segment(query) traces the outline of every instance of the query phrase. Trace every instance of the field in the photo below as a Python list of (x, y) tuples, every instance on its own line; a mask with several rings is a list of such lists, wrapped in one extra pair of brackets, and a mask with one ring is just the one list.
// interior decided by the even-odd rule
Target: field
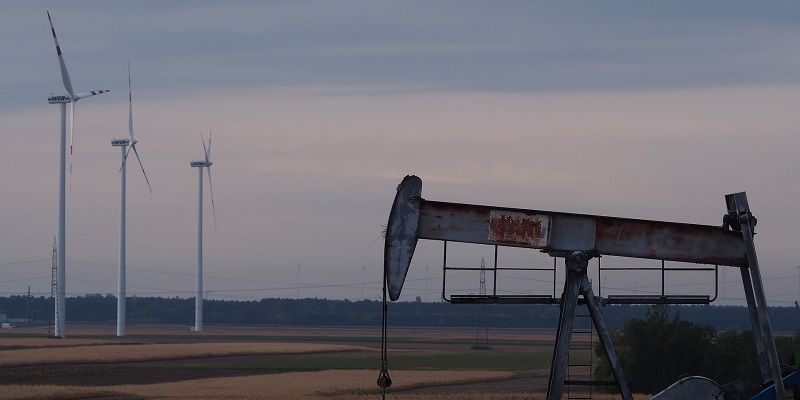
[[(258, 398), (324, 400), (375, 399), (380, 397), (375, 383), (380, 367), (380, 337), (378, 328), (310, 327), (248, 327), (210, 326), (202, 333), (194, 333), (184, 326), (131, 325), (125, 339), (114, 338), (112, 325), (70, 325), (68, 329), (69, 339), (49, 339), (46, 328), (19, 328), (0, 331), (0, 398), (15, 399), (201, 399)], [(471, 329), (406, 329), (390, 329), (389, 371), (395, 385), (386, 393), (389, 399), (427, 400), (450, 399), (479, 400), (541, 399), (546, 388), (553, 332), (529, 330), (497, 330), (489, 332), (491, 350), (474, 350), (476, 332)], [(594, 394), (593, 399), (610, 399), (618, 397)]]

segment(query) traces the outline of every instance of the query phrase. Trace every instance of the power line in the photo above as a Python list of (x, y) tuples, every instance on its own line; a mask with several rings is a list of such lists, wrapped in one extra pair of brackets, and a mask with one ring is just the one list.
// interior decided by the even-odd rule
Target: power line
[(49, 274), (44, 276), (40, 276), (32, 277), (22, 278), (7, 280), (0, 281), (0, 284), (4, 283), (8, 283), (24, 281), (37, 280), (39, 279), (50, 278)]
[[(238, 278), (218, 276), (208, 275), (204, 274), (204, 279), (213, 279), (242, 282), (252, 282), (272, 284), (285, 284), (283, 285), (295, 284), (290, 282), (265, 280), (245, 278)], [(170, 271), (166, 271), (146, 268), (126, 266), (127, 269), (164, 275), (187, 277), (195, 277), (197, 274), (189, 273), (185, 273)], [(84, 265), (113, 268), (117, 268), (117, 265), (69, 259), (70, 262)]]
[[(212, 276), (204, 275), (207, 278), (243, 282), (250, 282), (285, 285), (291, 285), (292, 290), (298, 286), (296, 282), (276, 281), (245, 278), (236, 278), (217, 276)], [(182, 276), (187, 276), (194, 277), (196, 274), (167, 271), (137, 267), (126, 267), (129, 269), (165, 275)], [(112, 268), (117, 268), (116, 265), (101, 263), (72, 259), (68, 259), (69, 262), (85, 265)], [(379, 285), (383, 283), (377, 280), (372, 282), (356, 282), (344, 284), (336, 284), (333, 286), (357, 286), (362, 284), (371, 285)], [(300, 289), (325, 287), (329, 287), (326, 285), (299, 285)], [(428, 278), (416, 278), (414, 279), (406, 279), (405, 282), (423, 281)], [(453, 275), (454, 278), (468, 276), (465, 274), (460, 275)]]
[(10, 262), (0, 263), (0, 266), (8, 266), (15, 265), (28, 264), (40, 262), (50, 261), (50, 259), (49, 258), (45, 258), (43, 259), (39, 259), (27, 260)]

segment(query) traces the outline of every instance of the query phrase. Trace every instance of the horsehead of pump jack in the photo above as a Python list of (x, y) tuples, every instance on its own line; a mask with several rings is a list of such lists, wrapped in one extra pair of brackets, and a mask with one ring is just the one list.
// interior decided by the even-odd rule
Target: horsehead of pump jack
[(49, 104), (59, 104), (60, 111), (59, 162), (59, 188), (58, 211), (57, 258), (57, 294), (55, 304), (55, 337), (65, 337), (65, 283), (66, 241), (65, 236), (66, 214), (66, 124), (66, 104), (70, 104), (70, 119), (69, 150), (70, 175), (72, 170), (72, 154), (74, 133), (76, 104), (81, 99), (109, 92), (109, 90), (94, 90), (76, 93), (73, 89), (69, 74), (66, 66), (49, 11), (47, 13), (54, 42), (60, 69), (62, 83), (66, 93), (52, 94), (48, 97)]
[[(753, 240), (755, 221), (744, 192), (725, 195), (727, 209), (722, 227), (716, 226), (645, 220), (432, 201), (422, 198), (422, 180), (415, 176), (406, 176), (398, 187), (387, 224), (384, 253), (384, 278), (389, 297), (393, 301), (399, 298), (419, 238), (443, 241), (445, 250), (447, 241), (536, 249), (555, 257), (564, 258), (566, 277), (561, 299), (550, 296), (529, 296), (526, 303), (561, 304), (558, 332), (552, 361), (547, 400), (560, 400), (564, 389), (574, 317), (579, 296), (583, 296), (623, 400), (632, 399), (622, 368), (602, 318), (601, 305), (608, 304), (681, 304), (698, 301), (677, 296), (595, 296), (586, 273), (589, 259), (606, 255), (736, 267), (740, 269), (755, 338), (762, 383), (784, 382), (767, 313), (767, 306)], [(460, 303), (514, 303), (521, 299), (496, 294), (491, 296), (461, 296)], [(779, 399), (785, 398), (784, 385), (773, 385)], [(675, 398), (711, 399), (680, 395)], [(458, 303), (455, 294), (447, 301)]]
[(203, 168), (207, 168), (212, 207), (212, 213), (215, 233), (217, 228), (216, 224), (215, 207), (212, 178), (211, 173), (211, 166), (214, 164), (211, 159), (212, 141), (210, 128), (208, 145), (207, 147), (205, 141), (201, 134), (204, 153), (204, 159), (199, 161), (191, 161), (190, 166), (194, 168), (198, 168), (199, 179), (198, 194), (198, 225), (197, 266), (195, 306), (195, 324), (192, 330), (198, 332), (203, 331)]
[(129, 62), (128, 69), (129, 103), (128, 138), (118, 139), (113, 139), (111, 143), (113, 147), (120, 147), (121, 151), (121, 165), (119, 170), (121, 183), (120, 190), (120, 222), (118, 274), (117, 311), (117, 336), (125, 336), (126, 326), (126, 168), (127, 164), (126, 162), (131, 150), (133, 150), (141, 169), (149, 190), (153, 193), (136, 146), (138, 142), (134, 139), (133, 128), (132, 101), (130, 67)]

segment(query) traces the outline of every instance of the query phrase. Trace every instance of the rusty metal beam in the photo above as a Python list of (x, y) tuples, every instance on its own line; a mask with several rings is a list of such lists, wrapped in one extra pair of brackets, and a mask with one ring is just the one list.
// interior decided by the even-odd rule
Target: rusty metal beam
[(418, 238), (505, 246), (534, 248), (549, 251), (567, 251), (582, 250), (594, 255), (609, 255), (708, 264), (738, 266), (747, 266), (746, 248), (740, 234), (714, 226), (544, 211), (430, 201), (419, 198), (414, 200), (419, 206)]

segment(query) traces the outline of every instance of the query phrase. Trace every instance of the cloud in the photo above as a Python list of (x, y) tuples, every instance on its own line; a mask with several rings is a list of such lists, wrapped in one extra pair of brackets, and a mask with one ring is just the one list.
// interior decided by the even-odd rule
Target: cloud
[[(628, 3), (565, 5), (528, 4), (438, 3), (338, 2), (335, 6), (326, 2), (239, 2), (233, 4), (162, 2), (156, 7), (126, 3), (101, 5), (78, 1), (65, 8), (61, 3), (51, 3), (65, 56), (77, 87), (102, 86), (121, 91), (125, 88), (125, 63), (132, 59), (138, 90), (157, 98), (199, 89), (266, 87), (406, 87), (447, 91), (526, 92), (603, 91), (766, 84), (798, 84), (799, 59), (793, 48), (800, 38), (800, 29), (787, 17), (798, 10), (793, 2), (780, 2), (767, 7), (740, 2), (727, 3), (724, 11), (687, 1), (683, 6)], [(42, 4), (20, 4), (3, 10), (0, 51), (14, 56), (0, 59), (0, 70), (6, 78), (0, 84), (0, 92), (19, 94), (0, 98), (0, 110), (43, 104), (42, 96), (59, 87), (57, 67)]]
[[(187, 164), (202, 155), (199, 134), (213, 124), (215, 135), (215, 187), (220, 234), (207, 238), (208, 273), (234, 271), (243, 277), (293, 280), (295, 263), (302, 260), (309, 282), (342, 280), (342, 271), (380, 266), (380, 246), (371, 246), (387, 212), (397, 182), (409, 172), (422, 176), (425, 197), (443, 200), (719, 224), (723, 194), (746, 189), (759, 219), (759, 244), (766, 275), (781, 276), (793, 271), (794, 210), (800, 193), (792, 184), (800, 163), (796, 156), (800, 84), (797, 80), (797, 26), (785, 22), (784, 10), (738, 3), (724, 12), (698, 4), (686, 12), (676, 6), (615, 4), (611, 6), (453, 3), (238, 3), (232, 7), (209, 3), (148, 5), (79, 3), (56, 9), (56, 24), (76, 88), (107, 84), (112, 93), (80, 102), (73, 185), (69, 200), (70, 258), (114, 264), (118, 199), (118, 154), (108, 141), (127, 132), (126, 61), (132, 59), (137, 140), (155, 192), (150, 195), (137, 171), (130, 171), (128, 197), (130, 264), (176, 272), (193, 270), (197, 175)], [(0, 183), (4, 184), (0, 252), (11, 258), (38, 258), (50, 248), (55, 221), (57, 110), (45, 104), (45, 94), (61, 85), (44, 14), (39, 5), (10, 6), (0, 18), (0, 52), (15, 55), (0, 60), (0, 92), (10, 94), (0, 99)], [(160, 281), (157, 275), (131, 275), (131, 282), (141, 286), (186, 288), (182, 281)], [(75, 280), (70, 290), (100, 290), (104, 286)], [(438, 251), (421, 252), (419, 262), (437, 265)], [(78, 263), (72, 273), (85, 277), (98, 272)], [(788, 292), (783, 282), (773, 282), (776, 293)], [(320, 291), (319, 295), (344, 296), (348, 293)]]

